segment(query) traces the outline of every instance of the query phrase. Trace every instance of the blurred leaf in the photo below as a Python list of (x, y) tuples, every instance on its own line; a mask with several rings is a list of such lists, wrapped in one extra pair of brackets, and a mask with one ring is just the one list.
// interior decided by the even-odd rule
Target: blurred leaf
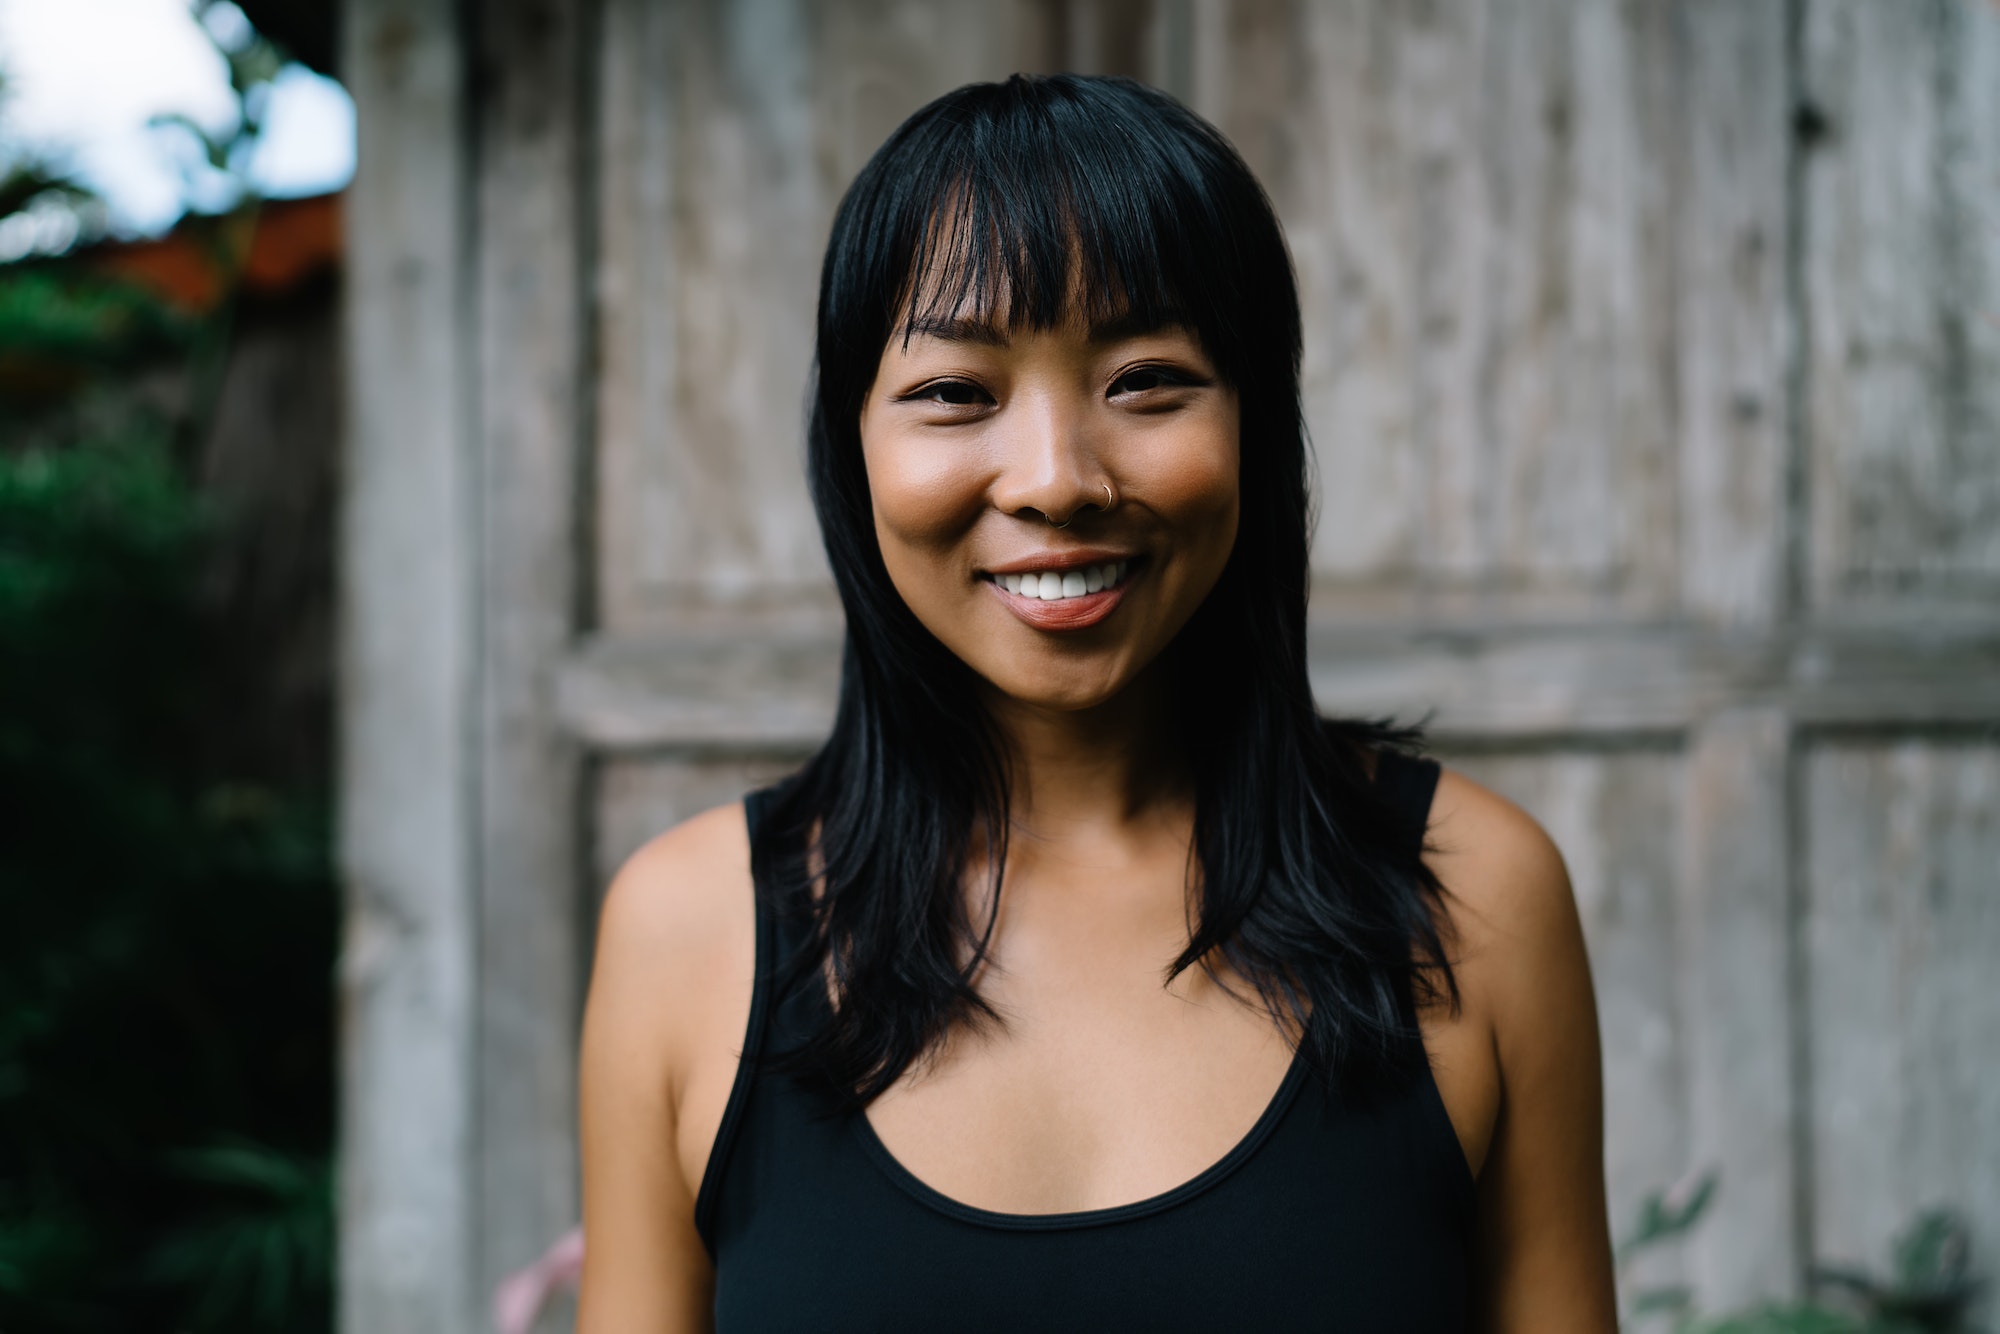
[(1699, 1178), (1647, 1196), (1642, 1202), (1633, 1225), (1625, 1239), (1617, 1246), (1617, 1257), (1622, 1263), (1634, 1254), (1685, 1234), (1703, 1217), (1717, 1190), (1719, 1175), (1711, 1170)]
[(1689, 1310), (1693, 1301), (1692, 1289), (1684, 1285), (1643, 1290), (1635, 1295), (1632, 1304), (1632, 1315), (1637, 1318), (1659, 1315), (1680, 1315)]
[(214, 1188), (211, 1202), (195, 1221), (176, 1227), (154, 1249), (145, 1265), (148, 1277), (195, 1293), (190, 1318), (198, 1328), (272, 1328), (301, 1306), (326, 1299), (333, 1263), (335, 1230), (331, 1162), (325, 1158), (286, 1154), (240, 1136), (168, 1155), (171, 1173)]
[(1906, 1291), (1934, 1291), (1955, 1289), (1965, 1282), (1969, 1257), (1969, 1240), (1965, 1223), (1950, 1211), (1933, 1209), (1922, 1214), (1894, 1241), (1892, 1255), (1894, 1279), (1898, 1287)]
[(1884, 1279), (1850, 1266), (1816, 1266), (1810, 1275), (1816, 1287), (1837, 1294), (1871, 1322), (1871, 1328), (1930, 1334), (1946, 1334), (1965, 1329), (1971, 1308), (1984, 1286), (1969, 1270), (1969, 1232), (1963, 1220), (1950, 1211), (1933, 1209), (1920, 1214), (1892, 1243), (1890, 1278)]
[(204, 159), (212, 169), (225, 172), (229, 170), (231, 145), (236, 137), (235, 133), (213, 134), (188, 114), (180, 112), (164, 112), (155, 114), (148, 119), (148, 126), (157, 129), (177, 129), (182, 131), (200, 147)]

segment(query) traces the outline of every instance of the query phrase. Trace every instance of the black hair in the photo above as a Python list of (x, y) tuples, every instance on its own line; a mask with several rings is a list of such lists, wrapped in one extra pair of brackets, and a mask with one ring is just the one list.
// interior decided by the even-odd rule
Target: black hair
[[(1224, 959), (1334, 1085), (1365, 1089), (1421, 1067), (1418, 1005), (1457, 996), (1437, 915), (1442, 891), (1367, 774), (1369, 749), (1415, 745), (1415, 731), (1319, 717), (1308, 682), (1306, 632), (1311, 506), (1298, 382), (1302, 336), (1296, 286), (1277, 218), (1252, 172), (1220, 133), (1166, 94), (1123, 78), (1020, 76), (952, 91), (913, 114), (880, 148), (847, 191), (834, 221), (822, 271), (807, 456), (810, 487), (847, 624), (836, 718), (825, 746), (773, 795), (752, 850), (759, 887), (809, 926), (784, 985), (831, 988), (825, 1023), (779, 1063), (822, 1080), (850, 1103), (872, 1100), (957, 1026), (996, 1020), (973, 984), (997, 911), (1008, 824), (1007, 758), (976, 695), (974, 673), (920, 623), (891, 583), (877, 542), (858, 429), (862, 404), (888, 342), (942, 305), (1031, 328), (1114, 314), (1145, 327), (1179, 322), (1196, 335), (1240, 402), (1240, 517), (1237, 541), (1216, 586), (1163, 654), (1182, 723), (1196, 791), (1189, 943), (1164, 976)], [(965, 890), (974, 847), (985, 850), (987, 902), (975, 913)]]

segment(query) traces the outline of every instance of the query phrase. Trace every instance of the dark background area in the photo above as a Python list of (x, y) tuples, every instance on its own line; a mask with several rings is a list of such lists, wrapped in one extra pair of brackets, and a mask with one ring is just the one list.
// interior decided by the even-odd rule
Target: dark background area
[[(15, 1332), (195, 1330), (322, 1331), (332, 1327), (336, 894), (329, 853), (333, 511), (338, 413), (339, 214), (336, 200), (245, 201), (225, 217), (191, 217), (161, 240), (94, 244), (0, 268), (0, 938), (0, 1329)], [(229, 54), (240, 94), (290, 52), (323, 70), (331, 64), (333, 28), (319, 5), (245, 5), (283, 37)], [(0, 213), (77, 186), (34, 162), (18, 163), (0, 193)]]

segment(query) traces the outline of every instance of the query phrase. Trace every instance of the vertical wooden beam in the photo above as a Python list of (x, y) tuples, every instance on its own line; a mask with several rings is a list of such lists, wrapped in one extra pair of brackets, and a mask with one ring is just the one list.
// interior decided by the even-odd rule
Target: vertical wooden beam
[(1680, 369), (1682, 598), (1689, 612), (1728, 625), (1765, 625), (1783, 613), (1788, 527), (1787, 486), (1790, 433), (1786, 279), (1791, 238), (1787, 167), (1790, 153), (1789, 57), (1785, 5), (1700, 0), (1679, 10), (1685, 136), (1677, 195), (1680, 271), (1676, 353)]
[(1695, 1164), (1720, 1171), (1717, 1217), (1693, 1238), (1689, 1266), (1705, 1310), (1729, 1309), (1794, 1290), (1801, 1266), (1796, 1210), (1793, 974), (1794, 933), (1790, 886), (1789, 786), (1790, 725), (1777, 708), (1747, 707), (1723, 711), (1695, 728), (1687, 754), (1681, 914), (1682, 1006), (1687, 1036), (1691, 1155)]
[(339, 1324), (346, 1334), (455, 1334), (478, 1327), (479, 1302), (467, 1281), (476, 1210), (471, 1190), (472, 1048), (475, 1019), (473, 777), (468, 741), (473, 705), (473, 609), (477, 574), (461, 330), (467, 284), (462, 52), (455, 0), (347, 0), (342, 68), (358, 105), (358, 168), (348, 194), (346, 353), (349, 364), (345, 482), (341, 519), (340, 852), (347, 897), (340, 973), (342, 1030)]
[[(1815, 1233), (1827, 1262), (1874, 1267), (1922, 1210), (1949, 1206), (1970, 1223), (1971, 1273), (2000, 1273), (2000, 1079), (1994, 1077), (1995, 1034), (2000, 1032), (2000, 993), (1991, 976), (2000, 943), (2000, 750), (1990, 737), (1820, 738), (1803, 767), (1809, 817), (1810, 900), (1805, 909), (1817, 1026), (1809, 1107), (1814, 1117)], [(1983, 1322), (1975, 1310), (1972, 1327), (1991, 1328), (1991, 1296)]]
[[(1673, 191), (1678, 268), (1675, 355), (1679, 370), (1681, 600), (1685, 611), (1699, 620), (1747, 631), (1767, 631), (1794, 613), (1787, 596), (1795, 513), (1792, 253), (1796, 232), (1789, 72), (1793, 54), (1787, 7), (1701, 0), (1678, 8), (1678, 75), (1685, 128)], [(1720, 1310), (1797, 1292), (1805, 1262), (1799, 1075), (1805, 1018), (1797, 1002), (1800, 959), (1792, 878), (1793, 841), (1792, 726), (1781, 707), (1728, 708), (1694, 727), (1688, 744), (1681, 953), (1693, 1167), (1720, 1170), (1717, 1215), (1691, 1242), (1690, 1272), (1705, 1309)]]
[(583, 64), (590, 6), (563, 0), (483, 0), (474, 17), (478, 256), (475, 281), (478, 384), (475, 400), (479, 503), (480, 615), (478, 999), (476, 1184), (481, 1208), (472, 1270), (480, 1292), (534, 1257), (578, 1219), (575, 1066), (582, 954), (579, 756), (554, 714), (554, 669), (574, 636), (579, 610), (577, 481), (584, 448), (582, 371), (586, 336), (582, 202), (593, 196), (584, 175)]
[(1815, 606), (1838, 612), (1864, 606), (1908, 613), (1919, 595), (1942, 616), (1990, 612), (2000, 580), (2000, 284), (2000, 6), (1978, 0), (1917, 0), (1887, 5), (1858, 0), (1811, 0), (1802, 31), (1803, 126), (1818, 145), (1804, 167), (1810, 226), (1802, 265), (1811, 306), (1803, 334), (1809, 383), (1811, 541), (1805, 591)]

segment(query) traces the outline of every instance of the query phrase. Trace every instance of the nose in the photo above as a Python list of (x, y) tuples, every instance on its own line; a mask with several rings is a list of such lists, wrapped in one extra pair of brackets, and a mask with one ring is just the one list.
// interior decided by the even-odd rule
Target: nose
[(1018, 404), (1006, 431), (1002, 434), (999, 467), (990, 491), (993, 505), (1006, 513), (1064, 528), (1084, 509), (1108, 510), (1114, 493), (1086, 411), (1052, 394)]

